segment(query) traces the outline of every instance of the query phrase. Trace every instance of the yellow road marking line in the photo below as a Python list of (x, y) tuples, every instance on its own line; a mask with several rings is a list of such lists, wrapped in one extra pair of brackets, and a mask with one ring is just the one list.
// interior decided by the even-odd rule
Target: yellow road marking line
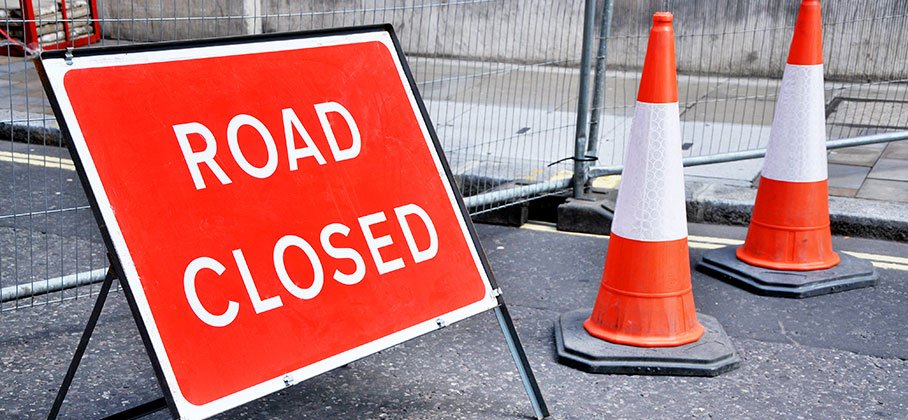
[(529, 180), (530, 181), (535, 180), (538, 176), (544, 172), (544, 169), (539, 169), (537, 168), (532, 171), (526, 176), (524, 178), (525, 180)]
[(564, 179), (569, 179), (573, 177), (573, 171), (559, 170), (554, 175), (550, 177), (549, 181), (556, 181)]
[(886, 262), (900, 264), (908, 264), (908, 258), (897, 257), (893, 256), (873, 254), (859, 252), (849, 251), (842, 251), (853, 256), (860, 258), (883, 262)]
[(688, 244), (690, 248), (705, 249), (716, 249), (724, 247), (725, 245), (709, 243), (705, 243), (692, 241), (689, 240)]
[(595, 188), (610, 189), (616, 189), (620, 184), (621, 179), (621, 175), (610, 175), (608, 176), (598, 177), (592, 180), (592, 186)]
[(559, 231), (554, 225), (548, 224), (538, 223), (537, 222), (524, 224), (521, 228), (535, 231), (556, 233), (583, 237), (604, 238), (606, 239), (610, 236), (606, 235), (564, 231)]
[(691, 235), (688, 237), (690, 241), (706, 242), (709, 243), (725, 245), (740, 245), (745, 242), (741, 240), (722, 238), (708, 237)]
[(0, 151), (0, 161), (24, 164), (55, 169), (63, 169), (72, 171), (76, 170), (74, 162), (69, 159), (48, 156), (36, 154), (30, 154), (15, 152)]
[[(871, 261), (874, 266), (883, 269), (887, 269), (904, 271), (908, 271), (908, 258), (851, 251), (841, 251), (853, 256)], [(727, 245), (738, 245), (743, 244), (743, 241), (734, 239), (698, 236), (688, 236), (688, 243), (690, 248), (703, 249), (717, 249)], [(577, 236), (601, 238), (608, 239), (608, 235), (560, 231), (552, 224), (534, 222), (522, 225), (523, 229)]]
[(883, 269), (887, 269), (904, 271), (908, 271), (908, 265), (904, 265), (898, 264), (875, 261), (871, 260), (872, 266)]

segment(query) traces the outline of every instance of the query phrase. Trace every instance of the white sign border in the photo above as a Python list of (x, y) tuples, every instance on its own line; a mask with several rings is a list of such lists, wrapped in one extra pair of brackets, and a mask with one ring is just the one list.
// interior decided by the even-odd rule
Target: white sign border
[[(136, 306), (179, 414), (183, 418), (205, 418), (225, 411), (393, 346), (498, 306), (498, 302), (484, 264), (466, 222), (466, 217), (458, 201), (414, 93), (389, 30), (373, 29), (365, 32), (331, 35), (305, 35), (301, 38), (270, 40), (134, 52), (43, 59), (42, 64), (66, 127), (96, 201), (97, 207), (106, 225), (114, 251), (119, 259)], [(385, 45), (393, 59), (405, 90), (453, 209), (458, 216), (460, 227), (485, 288), (484, 298), (461, 308), (296, 370), (265, 381), (246, 389), (202, 405), (192, 404), (183, 397), (153, 317), (132, 258), (88, 148), (64, 86), (64, 79), (68, 71), (80, 69), (189, 60), (284, 51), (372, 42), (377, 41)]]

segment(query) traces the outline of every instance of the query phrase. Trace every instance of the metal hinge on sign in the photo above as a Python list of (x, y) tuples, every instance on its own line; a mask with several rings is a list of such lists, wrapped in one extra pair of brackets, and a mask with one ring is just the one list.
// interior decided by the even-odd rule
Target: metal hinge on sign
[(73, 51), (72, 47), (67, 47), (64, 54), (65, 63), (68, 65), (72, 65), (73, 63)]

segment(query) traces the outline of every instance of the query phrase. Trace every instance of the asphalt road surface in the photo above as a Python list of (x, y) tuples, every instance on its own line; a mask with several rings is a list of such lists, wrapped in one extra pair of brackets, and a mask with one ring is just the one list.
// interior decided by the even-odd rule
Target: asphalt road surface
[[(744, 360), (740, 369), (712, 378), (590, 375), (556, 363), (552, 322), (563, 312), (591, 306), (598, 290), (607, 238), (555, 232), (547, 225), (529, 225), (522, 228), (477, 225), (480, 236), (554, 418), (908, 418), (908, 244), (849, 238), (835, 238), (836, 249), (862, 253), (876, 260), (881, 275), (878, 287), (798, 300), (757, 296), (698, 273), (693, 273), (693, 287), (698, 311), (719, 319)], [(532, 411), (493, 314), (485, 313), (314, 378), (223, 414), (221, 418), (531, 418)], [(0, 313), (0, 418), (37, 418), (46, 416), (91, 308), (92, 299), (75, 300)], [(161, 396), (123, 294), (114, 292), (109, 300), (62, 412), (64, 418), (97, 418)], [(703, 250), (742, 240), (745, 230), (739, 227), (691, 225), (691, 260), (696, 261)], [(162, 412), (152, 418), (167, 418)]]

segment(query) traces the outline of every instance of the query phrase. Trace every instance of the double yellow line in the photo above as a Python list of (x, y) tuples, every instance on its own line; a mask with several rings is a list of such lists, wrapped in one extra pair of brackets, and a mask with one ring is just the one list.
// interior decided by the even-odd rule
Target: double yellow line
[(54, 169), (60, 169), (72, 171), (76, 170), (73, 160), (36, 154), (31, 154), (15, 152), (0, 151), (0, 161), (23, 164)]
[[(908, 271), (908, 258), (852, 251), (841, 251), (858, 258), (869, 260), (876, 268), (904, 271)], [(689, 247), (700, 249), (715, 249), (730, 245), (741, 245), (744, 241), (733, 239), (691, 235), (688, 238)], [(553, 226), (549, 224), (535, 223), (527, 223), (522, 226), (523, 229), (569, 235), (603, 238), (608, 238), (608, 235), (602, 235), (583, 233), (559, 231)]]

